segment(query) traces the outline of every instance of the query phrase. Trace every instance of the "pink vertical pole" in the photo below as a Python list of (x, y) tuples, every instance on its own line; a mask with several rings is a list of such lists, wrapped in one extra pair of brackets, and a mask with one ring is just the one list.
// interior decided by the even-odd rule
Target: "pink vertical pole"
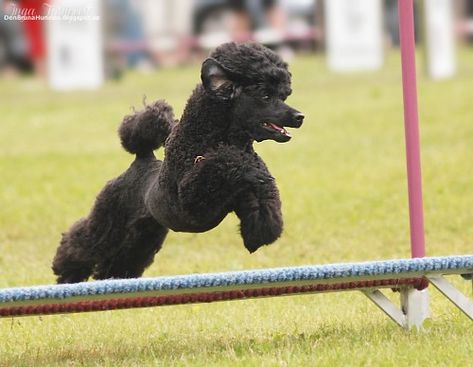
[(414, 23), (413, 0), (398, 0), (402, 69), (404, 112), (407, 168), (410, 222), (411, 252), (411, 257), (421, 257), (425, 256), (424, 222), (423, 213), (422, 185), (420, 151), (419, 126), (417, 98), (415, 52), (415, 36)]

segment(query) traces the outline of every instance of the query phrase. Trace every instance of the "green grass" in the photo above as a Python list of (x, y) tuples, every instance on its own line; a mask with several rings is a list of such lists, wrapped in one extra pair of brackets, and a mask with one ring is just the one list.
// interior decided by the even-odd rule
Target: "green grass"
[[(301, 57), (293, 61), (294, 93), (288, 101), (307, 115), (305, 124), (288, 144), (263, 143), (256, 146), (280, 185), (286, 230), (278, 242), (250, 256), (242, 245), (234, 216), (230, 216), (217, 228), (202, 235), (171, 233), (146, 276), (319, 263), (409, 257), (409, 246), (400, 77), (398, 54), (393, 52), (381, 72), (338, 76), (327, 71), (321, 57)], [(312, 295), (201, 305), (0, 320), (0, 366), (144, 366), (148, 365), (247, 366), (471, 366), (473, 352), (472, 323), (431, 290), (433, 319), (423, 332), (407, 332), (394, 325), (359, 293)], [(119, 83), (110, 82), (98, 92), (56, 94), (30, 79), (0, 81), (0, 287), (51, 283), (55, 280), (49, 267), (61, 234), (74, 220), (87, 213), (103, 183), (126, 169), (132, 158), (120, 149), (116, 128), (131, 106), (140, 106), (144, 94), (148, 100), (165, 97), (180, 115), (187, 97), (198, 80), (198, 66), (141, 75), (130, 73)], [(460, 75), (454, 80), (436, 83), (421, 77), (419, 81), (426, 231), (428, 255), (472, 253), (473, 246), (473, 129), (473, 49), (461, 51)], [(471, 286), (458, 282), (459, 287), (471, 295)]]

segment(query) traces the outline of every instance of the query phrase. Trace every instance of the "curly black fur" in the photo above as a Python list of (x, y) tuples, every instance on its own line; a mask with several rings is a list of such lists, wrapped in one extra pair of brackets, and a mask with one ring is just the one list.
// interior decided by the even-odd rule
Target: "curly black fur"
[(292, 93), (291, 86), (291, 74), (288, 70), (288, 65), (277, 54), (258, 44), (243, 44), (229, 43), (218, 47), (210, 56), (220, 63), (224, 68), (232, 73), (234, 78), (238, 78), (243, 85), (254, 85), (258, 84), (272, 88), (278, 88), (277, 94), (287, 96)]
[[(172, 107), (162, 100), (159, 100), (150, 105), (145, 105), (144, 109), (131, 115), (126, 116), (119, 128), (119, 135), (123, 148), (130, 153), (140, 156), (144, 156), (157, 149), (163, 145), (171, 130), (174, 117)], [(164, 123), (156, 123), (156, 121), (164, 121)]]
[[(218, 47), (202, 65), (202, 83), (197, 86), (189, 99), (179, 124), (175, 124), (171, 107), (161, 100), (124, 119), (119, 131), (123, 147), (138, 156), (125, 173), (108, 183), (99, 195), (89, 216), (78, 221), (64, 234), (53, 263), (53, 269), (60, 283), (84, 281), (92, 274), (95, 279), (133, 277), (140, 276), (159, 250), (168, 230), (191, 232), (203, 232), (215, 227), (231, 212), (235, 212), (240, 220), (240, 230), (245, 247), (252, 253), (263, 245), (273, 243), (281, 234), (283, 226), (279, 193), (274, 180), (263, 161), (253, 149), (253, 142), (269, 139), (284, 143), (291, 138), (284, 127), (299, 127), (302, 123), (303, 115), (283, 102), (291, 92), (290, 82), (291, 77), (286, 64), (276, 54), (260, 45), (228, 43)], [(166, 150), (163, 162), (156, 160), (152, 151), (165, 143)]]
[(120, 127), (119, 132), (124, 148), (137, 154), (136, 159), (122, 175), (108, 182), (99, 194), (89, 215), (73, 224), (69, 231), (63, 234), (60, 245), (54, 258), (52, 267), (59, 283), (73, 283), (87, 280), (92, 274), (95, 279), (120, 278), (140, 277), (146, 267), (152, 263), (155, 254), (160, 248), (168, 231), (151, 216), (144, 204), (144, 197), (147, 188), (160, 170), (161, 164), (153, 155), (153, 149), (163, 144), (174, 124), (172, 108), (163, 101), (159, 101), (143, 110), (125, 117)]

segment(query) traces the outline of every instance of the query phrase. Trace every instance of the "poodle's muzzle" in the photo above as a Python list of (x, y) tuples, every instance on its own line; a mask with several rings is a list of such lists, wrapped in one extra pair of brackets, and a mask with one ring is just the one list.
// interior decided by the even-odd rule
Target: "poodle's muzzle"
[(279, 114), (276, 108), (274, 115), (263, 118), (261, 124), (262, 130), (255, 140), (260, 141), (270, 139), (279, 142), (288, 142), (291, 138), (290, 133), (285, 129), (286, 127), (295, 128), (299, 128), (302, 124), (305, 116), (302, 113), (287, 105), (283, 104), (285, 108), (279, 109)]

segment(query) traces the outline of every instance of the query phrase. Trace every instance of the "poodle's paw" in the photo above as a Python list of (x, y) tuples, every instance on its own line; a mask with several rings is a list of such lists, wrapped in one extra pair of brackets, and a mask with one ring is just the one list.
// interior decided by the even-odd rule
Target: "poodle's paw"
[(76, 271), (72, 271), (66, 272), (63, 274), (57, 276), (56, 280), (57, 284), (69, 284), (83, 282), (87, 281), (88, 278), (90, 274), (90, 269), (80, 270), (82, 269), (77, 269)]
[(280, 212), (268, 210), (268, 208), (264, 208), (253, 212), (241, 220), (240, 230), (244, 243), (244, 245), (251, 254), (262, 246), (271, 244), (279, 238), (283, 229), (283, 222)]
[(253, 253), (261, 247), (265, 245), (269, 245), (276, 241), (280, 236), (282, 231), (281, 228), (273, 227), (275, 228), (267, 227), (263, 227), (259, 233), (251, 233), (251, 231), (246, 232), (242, 230), (242, 235), (244, 243), (245, 248), (251, 253)]

